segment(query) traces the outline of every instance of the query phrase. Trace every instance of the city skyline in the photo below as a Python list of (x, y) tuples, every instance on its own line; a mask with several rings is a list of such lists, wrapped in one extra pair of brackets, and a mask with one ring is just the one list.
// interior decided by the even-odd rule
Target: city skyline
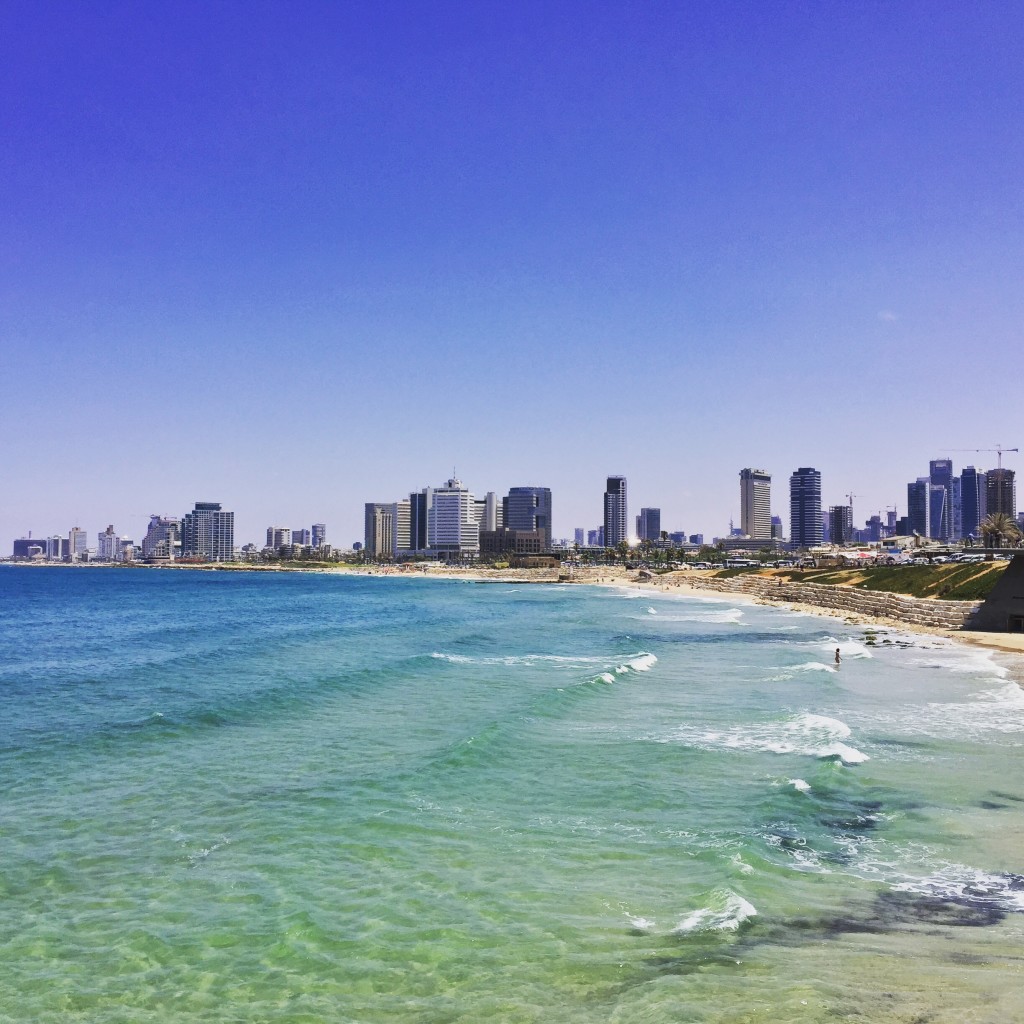
[(664, 528), (719, 536), (740, 513), (734, 478), (739, 466), (764, 466), (779, 485), (796, 466), (820, 467), (826, 508), (856, 494), (856, 522), (906, 500), (906, 486), (935, 458), (1022, 441), (1006, 375), (990, 375), (988, 354), (1019, 351), (1024, 300), (1017, 281), (1024, 245), (1018, 225), (1024, 152), (1016, 100), (1024, 84), (1024, 17), (1012, 7), (940, 4), (768, 6), (742, 0), (729, 6), (603, 8), (525, 4), (509, 9), (432, 4), (348, 8), (325, 4), (143, 10), (9, 5), (0, 46), (6, 150), (0, 165), (0, 367), (3, 371), (0, 537), (114, 526), (139, 540), (151, 514), (179, 515), (196, 496), (213, 496), (237, 512), (236, 536), (258, 543), (269, 524), (325, 520), (339, 546), (361, 537), (363, 502), (448, 473), (492, 487), (543, 479), (557, 492), (556, 536), (598, 526), (601, 477), (622, 470), (635, 507), (661, 507)]
[[(950, 457), (929, 461), (929, 474), (907, 483), (905, 515), (901, 517), (898, 502), (863, 519), (855, 518), (852, 492), (844, 504), (822, 502), (822, 472), (812, 467), (797, 468), (789, 478), (789, 536), (779, 515), (771, 513), (771, 475), (763, 470), (746, 468), (740, 471), (741, 528), (736, 529), (731, 518), (728, 530), (711, 536), (711, 540), (786, 540), (802, 548), (821, 543), (875, 543), (885, 536), (917, 534), (937, 541), (957, 541), (977, 534), (979, 521), (990, 513), (1004, 513), (1024, 526), (1024, 515), (1016, 510), (1016, 471), (1000, 465), (1006, 450), (999, 449), (999, 467), (985, 471), (966, 464), (958, 474)], [(469, 554), (478, 550), (481, 532), (504, 529), (537, 536), (528, 543), (543, 551), (571, 541), (569, 531), (554, 535), (552, 489), (546, 486), (514, 485), (503, 498), (490, 490), (479, 496), (455, 477), (439, 487), (425, 487), (393, 502), (364, 502), (363, 537), (329, 545), (339, 551), (359, 546), (374, 555), (427, 550)], [(255, 541), (234, 543), (234, 511), (221, 513), (221, 503), (196, 502), (193, 510), (181, 518), (151, 515), (140, 553), (145, 557), (160, 543), (183, 556), (209, 554), (214, 561), (231, 557), (232, 550), (261, 550)], [(662, 532), (661, 507), (643, 506), (632, 524), (628, 512), (628, 482), (625, 476), (607, 476), (603, 501), (603, 525), (596, 530), (578, 526), (571, 528), (576, 543), (614, 547), (623, 539), (632, 544), (645, 540), (658, 540)], [(36, 532), (35, 546), (49, 558), (54, 551), (70, 553), (74, 560), (88, 551), (102, 559), (121, 560), (113, 552), (140, 551), (137, 541), (107, 525), (94, 549), (88, 546), (88, 531), (75, 524), (65, 541), (58, 532)], [(322, 522), (306, 527), (267, 526), (265, 550), (298, 546), (319, 549), (326, 541), (326, 525)], [(230, 539), (211, 547), (191, 540), (190, 521), (212, 515), (229, 522)], [(23, 557), (33, 538), (31, 531), (13, 539), (15, 556)], [(689, 534), (685, 529), (666, 529), (664, 534), (676, 540)]]

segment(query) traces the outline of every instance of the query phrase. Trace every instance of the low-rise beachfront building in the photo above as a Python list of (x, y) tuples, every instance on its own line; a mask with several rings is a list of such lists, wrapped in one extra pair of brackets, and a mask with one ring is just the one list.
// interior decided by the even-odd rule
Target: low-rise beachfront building
[(539, 554), (549, 550), (544, 530), (520, 530), (503, 527), (496, 530), (480, 532), (480, 557), (494, 557), (510, 554), (524, 555)]

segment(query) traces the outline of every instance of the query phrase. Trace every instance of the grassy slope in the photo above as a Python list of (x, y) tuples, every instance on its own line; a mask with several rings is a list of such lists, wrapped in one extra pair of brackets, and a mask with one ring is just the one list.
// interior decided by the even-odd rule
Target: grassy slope
[[(875, 567), (841, 570), (832, 569), (780, 570), (769, 573), (792, 581), (852, 586), (860, 589), (947, 600), (979, 600), (986, 597), (1008, 563), (1001, 561), (983, 563), (909, 566)], [(719, 574), (731, 576), (754, 570), (726, 570)]]

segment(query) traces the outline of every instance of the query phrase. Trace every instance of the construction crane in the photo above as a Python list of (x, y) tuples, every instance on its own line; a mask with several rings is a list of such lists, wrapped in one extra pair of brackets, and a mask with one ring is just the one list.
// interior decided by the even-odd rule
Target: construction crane
[(997, 468), (1002, 469), (1001, 460), (1004, 452), (1019, 452), (1019, 448), (1006, 448), (997, 443), (994, 448), (984, 449), (952, 449), (952, 451), (957, 452), (989, 453), (993, 452), (997, 453)]

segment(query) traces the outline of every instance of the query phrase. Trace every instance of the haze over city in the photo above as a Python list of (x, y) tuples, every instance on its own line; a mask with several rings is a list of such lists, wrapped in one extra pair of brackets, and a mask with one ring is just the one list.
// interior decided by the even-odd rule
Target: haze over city
[(905, 511), (908, 485), (939, 457), (991, 469), (996, 455), (959, 450), (1023, 446), (1016, 385), (1024, 308), (1020, 111), (1024, 12), (1014, 5), (885, 4), (636, 6), (391, 4), (349, 9), (326, 4), (140, 7), (9, 4), (1, 37), (0, 330), (4, 455), (0, 539), (106, 526), (139, 538), (151, 513), (182, 515), (199, 499), (234, 509), (238, 542), (260, 541), (268, 525), (325, 522), (336, 545), (362, 539), (364, 501), (388, 501), (456, 474), (477, 494), (537, 483), (554, 491), (554, 534), (600, 525), (606, 476), (628, 476), (631, 507), (660, 506), (664, 528), (714, 536), (739, 517), (738, 470), (761, 466), (775, 478), (772, 512), (788, 520), (785, 482), (798, 466), (820, 469), (824, 505), (854, 493), (857, 521), (895, 504)]

